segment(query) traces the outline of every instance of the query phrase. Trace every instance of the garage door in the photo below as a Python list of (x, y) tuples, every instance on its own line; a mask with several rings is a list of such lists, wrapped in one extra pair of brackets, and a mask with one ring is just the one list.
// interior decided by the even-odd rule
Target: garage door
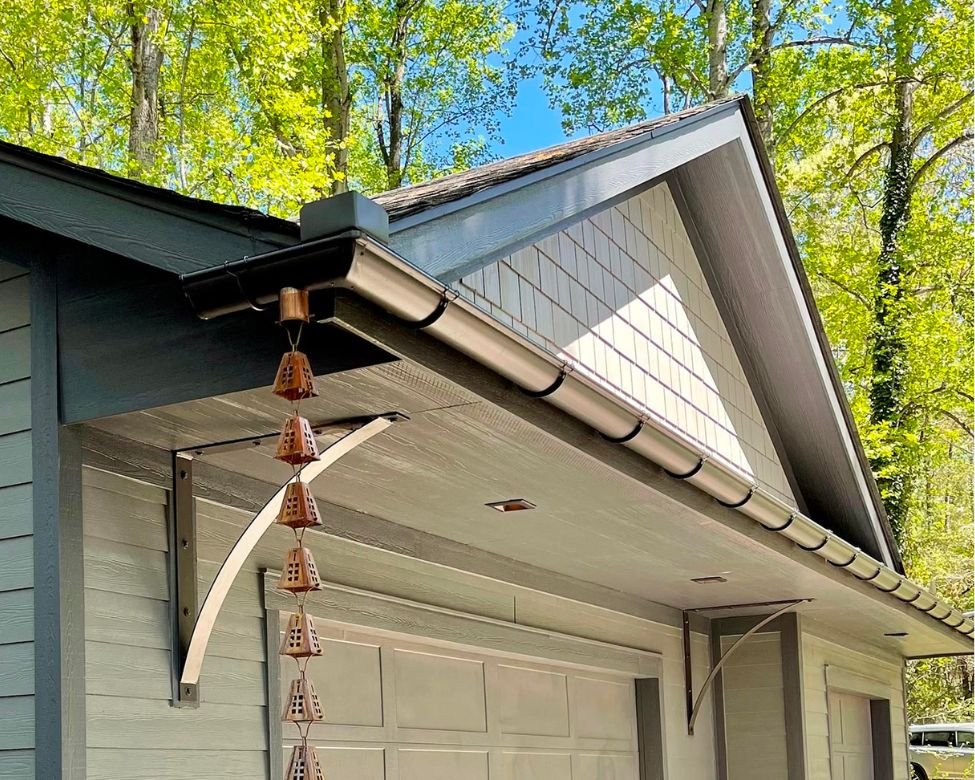
[[(309, 741), (317, 747), (328, 780), (638, 780), (636, 714), (634, 679), (619, 674), (583, 671), (546, 662), (533, 662), (449, 646), (336, 627), (317, 620), (325, 657), (311, 661), (308, 670), (322, 699), (327, 721), (312, 727)], [(282, 698), (295, 671), (294, 660), (281, 659)], [(288, 756), (295, 737), (295, 726), (283, 723), (284, 753)]]
[(871, 735), (870, 702), (868, 698), (852, 694), (829, 691), (829, 724), (832, 776), (831, 780), (873, 780), (873, 751)]

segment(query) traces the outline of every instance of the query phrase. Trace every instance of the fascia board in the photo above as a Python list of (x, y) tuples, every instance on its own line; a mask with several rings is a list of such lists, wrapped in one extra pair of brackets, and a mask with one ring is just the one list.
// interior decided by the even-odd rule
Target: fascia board
[(686, 122), (663, 127), (658, 135), (651, 133), (499, 185), (392, 224), (390, 246), (431, 275), (448, 282), (627, 197), (681, 165), (727, 143), (741, 141), (744, 126), (737, 101)]

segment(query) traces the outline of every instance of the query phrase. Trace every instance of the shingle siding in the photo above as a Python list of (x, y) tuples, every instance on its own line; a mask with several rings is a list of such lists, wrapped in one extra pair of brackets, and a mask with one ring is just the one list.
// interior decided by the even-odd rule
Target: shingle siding
[(662, 184), (601, 212), (460, 279), (455, 286), (463, 296), (530, 339), (576, 364), (582, 371), (641, 408), (666, 421), (708, 451), (717, 454), (783, 500), (796, 503), (745, 375), (666, 184)]
[(0, 778), (34, 778), (34, 695), (33, 545), (31, 441), (29, 275), (24, 268), (0, 260), (0, 628)]

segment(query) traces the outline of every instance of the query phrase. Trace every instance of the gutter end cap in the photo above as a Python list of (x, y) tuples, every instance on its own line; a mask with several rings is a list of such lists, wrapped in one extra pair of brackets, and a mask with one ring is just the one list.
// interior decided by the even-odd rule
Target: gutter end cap
[(351, 230), (357, 230), (374, 238), (383, 243), (389, 243), (389, 220), (387, 212), (376, 202), (355, 191), (349, 191), (303, 205), (299, 212), (300, 240), (304, 242), (335, 235)]

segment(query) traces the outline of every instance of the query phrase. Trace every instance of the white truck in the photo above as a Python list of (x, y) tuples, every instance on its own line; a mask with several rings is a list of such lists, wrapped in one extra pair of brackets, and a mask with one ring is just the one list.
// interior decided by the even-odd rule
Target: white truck
[(914, 725), (910, 726), (910, 758), (913, 775), (913, 780), (973, 780), (975, 776), (975, 724), (970, 723), (945, 723)]

